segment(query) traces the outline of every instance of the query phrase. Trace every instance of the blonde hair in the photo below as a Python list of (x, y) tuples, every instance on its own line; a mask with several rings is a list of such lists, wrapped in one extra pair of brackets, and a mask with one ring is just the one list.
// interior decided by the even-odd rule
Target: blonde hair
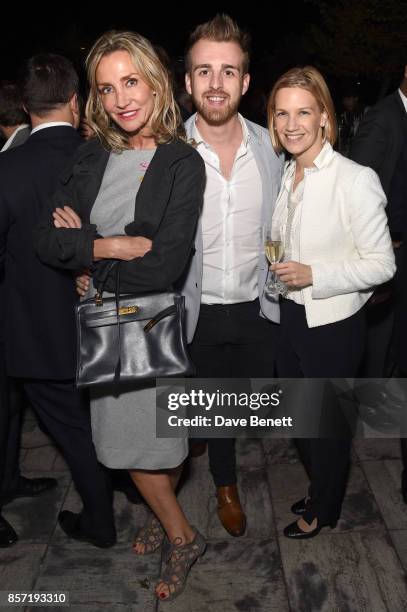
[(191, 71), (191, 49), (199, 40), (204, 39), (216, 42), (232, 42), (237, 44), (241, 49), (243, 53), (243, 73), (246, 74), (249, 68), (251, 38), (249, 33), (241, 30), (235, 21), (229, 16), (225, 14), (217, 14), (213, 19), (197, 26), (194, 31), (190, 34), (186, 47), (185, 54), (185, 65), (187, 73)]
[(268, 123), (269, 127), (270, 135), (274, 149), (278, 152), (282, 151), (283, 149), (275, 127), (275, 116), (274, 118), (276, 94), (279, 90), (283, 88), (299, 87), (308, 91), (314, 96), (321, 111), (326, 113), (327, 117), (325, 125), (322, 129), (324, 139), (328, 141), (332, 146), (335, 142), (337, 137), (337, 126), (334, 105), (326, 81), (320, 72), (312, 66), (306, 66), (293, 68), (285, 73), (276, 81), (270, 94), (267, 106)]
[(138, 73), (155, 94), (154, 99), (154, 105), (151, 117), (151, 130), (157, 144), (165, 143), (177, 138), (185, 139), (185, 133), (180, 113), (173, 94), (171, 79), (167, 69), (163, 65), (153, 47), (147, 39), (135, 32), (111, 30), (105, 33), (95, 42), (86, 59), (86, 67), (90, 90), (86, 106), (86, 120), (106, 148), (118, 151), (130, 148), (129, 135), (112, 121), (104, 109), (96, 81), (96, 71), (100, 61), (103, 57), (119, 50), (127, 51)]

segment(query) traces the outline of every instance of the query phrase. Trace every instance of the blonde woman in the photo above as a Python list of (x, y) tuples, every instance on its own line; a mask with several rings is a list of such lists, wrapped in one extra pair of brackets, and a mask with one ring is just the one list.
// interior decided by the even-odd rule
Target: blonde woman
[[(95, 286), (105, 273), (110, 259), (121, 259), (120, 290), (125, 293), (166, 290), (183, 272), (191, 254), (194, 234), (204, 190), (205, 170), (201, 156), (184, 141), (184, 132), (167, 73), (149, 42), (137, 33), (111, 31), (101, 36), (90, 51), (87, 62), (90, 93), (86, 108), (86, 120), (97, 137), (82, 146), (72, 167), (62, 179), (60, 191), (54, 196), (52, 222), (44, 223), (36, 232), (36, 247), (43, 261), (64, 269), (92, 268)], [(189, 569), (205, 548), (204, 538), (187, 522), (174, 493), (187, 452), (187, 439), (157, 439), (155, 433), (155, 387), (138, 385), (118, 393), (113, 389), (100, 388), (91, 394), (91, 406), (93, 438), (100, 462), (111, 468), (127, 468), (152, 511), (135, 541), (134, 548), (137, 555), (150, 554), (160, 547), (166, 534), (172, 546), (156, 589), (157, 596), (163, 600), (173, 599), (182, 591)], [(113, 275), (107, 277), (106, 290), (114, 291), (115, 281)], [(87, 295), (93, 295), (95, 291), (91, 282)], [(65, 518), (63, 527), (73, 530)]]
[[(364, 305), (372, 293), (373, 287), (390, 279), (395, 271), (394, 256), (384, 208), (386, 199), (375, 171), (352, 162), (333, 150), (336, 134), (334, 106), (325, 80), (314, 67), (291, 69), (279, 78), (273, 88), (268, 103), (269, 125), (272, 141), (276, 151), (286, 150), (292, 157), (286, 168), (272, 220), (273, 227), (279, 230), (285, 249), (284, 261), (271, 267), (288, 288), (288, 293), (280, 299), (280, 316), (281, 342), (276, 355), (279, 377), (333, 378), (357, 376), (365, 341)], [(291, 510), (301, 517), (284, 529), (286, 537), (301, 539), (313, 537), (326, 525), (334, 527), (340, 515), (347, 477), (350, 441), (345, 420), (334, 410), (330, 413), (322, 406), (322, 416), (330, 415), (340, 429), (336, 436), (297, 440), (301, 457), (310, 479), (309, 495), (293, 505)]]

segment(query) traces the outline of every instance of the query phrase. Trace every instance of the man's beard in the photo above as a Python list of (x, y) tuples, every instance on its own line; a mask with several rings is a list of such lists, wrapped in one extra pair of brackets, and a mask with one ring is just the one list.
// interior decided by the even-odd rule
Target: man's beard
[[(218, 109), (214, 108), (210, 108), (200, 99), (193, 98), (194, 104), (199, 115), (205, 120), (207, 124), (214, 126), (219, 126), (228, 122), (231, 118), (237, 114), (240, 103), (241, 97), (240, 95), (239, 98), (231, 103), (226, 104), (223, 108)], [(221, 92), (215, 92), (211, 95), (216, 95)], [(209, 93), (208, 91), (205, 96)]]

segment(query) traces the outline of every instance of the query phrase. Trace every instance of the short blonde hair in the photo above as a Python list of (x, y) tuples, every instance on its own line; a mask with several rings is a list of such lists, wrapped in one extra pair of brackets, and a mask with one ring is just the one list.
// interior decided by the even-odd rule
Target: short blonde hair
[(155, 93), (154, 100), (154, 106), (151, 118), (151, 130), (157, 144), (165, 143), (177, 138), (186, 138), (180, 113), (173, 94), (171, 79), (167, 69), (163, 65), (150, 42), (142, 36), (134, 32), (113, 30), (105, 33), (95, 42), (86, 59), (86, 66), (90, 90), (86, 106), (86, 120), (104, 145), (109, 149), (118, 151), (130, 148), (129, 135), (113, 122), (105, 111), (102, 102), (96, 83), (96, 72), (99, 62), (103, 57), (116, 51), (123, 50), (128, 52), (139, 75)]
[(190, 73), (192, 68), (191, 61), (191, 50), (197, 42), (203, 39), (216, 42), (232, 42), (236, 44), (241, 48), (243, 55), (243, 74), (247, 73), (249, 69), (251, 37), (249, 33), (240, 29), (236, 22), (228, 15), (224, 14), (217, 14), (213, 19), (197, 26), (194, 31), (190, 34), (185, 51), (185, 62), (186, 72)]
[(282, 151), (283, 147), (278, 136), (275, 126), (275, 115), (274, 117), (276, 95), (279, 90), (283, 88), (298, 87), (309, 91), (315, 98), (319, 106), (320, 110), (325, 112), (327, 116), (327, 120), (323, 129), (324, 138), (333, 146), (337, 137), (337, 125), (334, 106), (326, 81), (320, 72), (314, 66), (306, 66), (291, 69), (285, 73), (276, 81), (270, 94), (267, 106), (268, 123), (269, 127), (270, 135), (274, 149), (278, 152)]

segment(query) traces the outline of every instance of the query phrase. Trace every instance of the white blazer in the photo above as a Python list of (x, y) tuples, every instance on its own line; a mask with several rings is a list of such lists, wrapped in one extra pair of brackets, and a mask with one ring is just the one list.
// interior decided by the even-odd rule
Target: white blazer
[[(300, 262), (312, 266), (313, 285), (303, 290), (306, 317), (309, 328), (342, 320), (356, 313), (366, 302), (373, 292), (373, 288), (391, 279), (396, 271), (394, 255), (385, 212), (386, 198), (377, 175), (372, 169), (360, 165), (335, 152), (327, 142), (314, 163), (317, 169), (305, 174), (303, 200), (298, 211), (300, 215)], [(285, 170), (280, 193), (276, 204), (274, 217), (281, 216), (282, 196), (285, 182), (295, 170), (295, 162), (291, 161)]]

